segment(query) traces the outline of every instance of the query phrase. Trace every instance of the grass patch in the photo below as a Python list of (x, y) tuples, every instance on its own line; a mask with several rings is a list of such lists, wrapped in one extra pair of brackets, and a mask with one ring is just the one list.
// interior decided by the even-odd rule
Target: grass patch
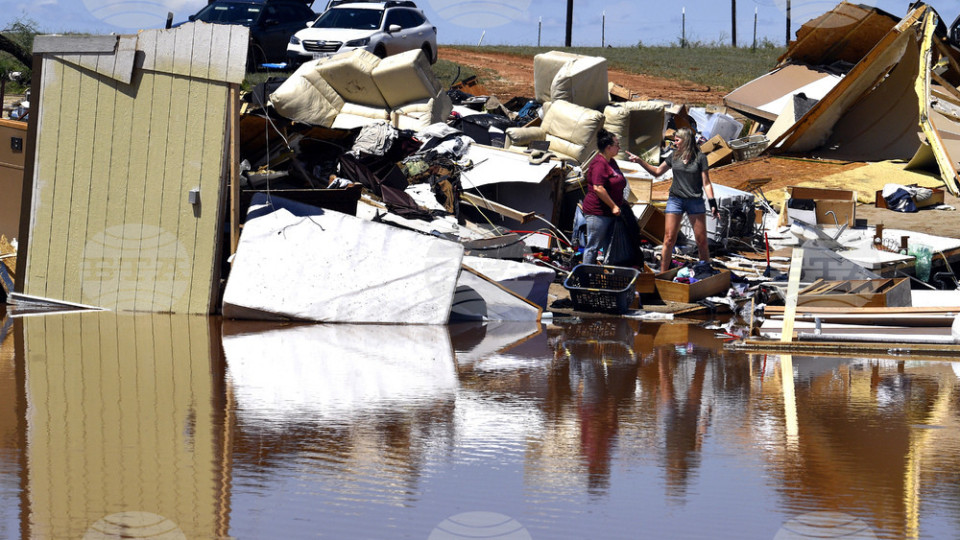
[(445, 46), (463, 50), (481, 52), (495, 52), (528, 57), (553, 50), (557, 50), (590, 56), (601, 56), (607, 58), (609, 68), (675, 80), (688, 81), (719, 90), (730, 91), (767, 72), (776, 65), (777, 59), (786, 49), (765, 44), (755, 49), (724, 46), (660, 46), (652, 47), (644, 46), (611, 48), (591, 47), (577, 47), (567, 48), (519, 46)]

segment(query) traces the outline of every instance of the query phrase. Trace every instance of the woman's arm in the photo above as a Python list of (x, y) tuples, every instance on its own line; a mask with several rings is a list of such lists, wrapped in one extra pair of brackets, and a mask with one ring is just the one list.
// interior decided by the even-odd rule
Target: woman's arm
[(606, 205), (611, 208), (612, 213), (616, 216), (620, 214), (620, 209), (618, 205), (616, 205), (605, 188), (601, 185), (592, 185), (594, 191), (600, 200)]
[(668, 165), (666, 161), (662, 161), (659, 166), (655, 167), (651, 165), (647, 162), (634, 154), (627, 152), (629, 162), (637, 163), (646, 171), (650, 174), (654, 175), (654, 177), (658, 177), (667, 171)]
[(710, 204), (711, 212), (715, 217), (719, 217), (719, 210), (715, 198), (712, 183), (709, 177), (708, 169), (704, 169), (702, 172), (702, 181), (704, 192), (707, 196), (709, 204)]

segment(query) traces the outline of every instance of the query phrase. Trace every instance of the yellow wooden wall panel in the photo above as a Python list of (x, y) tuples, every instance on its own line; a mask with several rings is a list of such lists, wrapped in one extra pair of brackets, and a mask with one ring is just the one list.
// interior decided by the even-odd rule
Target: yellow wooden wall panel
[[(82, 111), (78, 111), (74, 150), (74, 166), (70, 178), (71, 191), (69, 211), (61, 218), (66, 222), (67, 227), (65, 239), (66, 245), (64, 261), (64, 286), (59, 298), (82, 298), (84, 248), (87, 240), (87, 230), (91, 200), (106, 196), (103, 184), (92, 177), (94, 143), (97, 119), (106, 112), (98, 107), (99, 90), (102, 86), (97, 79), (78, 69), (79, 83), (79, 95), (83, 104)], [(65, 174), (63, 181), (68, 180)]]
[(78, 69), (65, 64), (62, 79), (63, 88), (60, 111), (60, 125), (57, 134), (58, 141), (56, 158), (57, 168), (53, 186), (53, 199), (50, 239), (50, 259), (47, 266), (48, 270), (44, 296), (50, 298), (64, 298), (64, 287), (66, 276), (66, 263), (67, 253), (70, 248), (68, 242), (69, 220), (72, 208), (74, 170), (76, 165), (77, 128), (79, 121), (81, 100), (80, 95), (81, 74)]
[(24, 342), (28, 354), (27, 399), (30, 409), (27, 432), (27, 488), (33, 537), (80, 539), (96, 519), (121, 511), (139, 511), (160, 514), (177, 524), (188, 538), (216, 538), (219, 507), (230, 505), (220, 492), (219, 445), (213, 443), (223, 427), (216, 425), (211, 403), (223, 401), (211, 393), (223, 384), (214, 384), (209, 355), (212, 337), (206, 330), (206, 317), (154, 314), (131, 315), (105, 312), (25, 319)]
[[(152, 70), (134, 70), (130, 86), (112, 78), (122, 62), (108, 54), (88, 56), (64, 55), (86, 66), (82, 68), (45, 57), (45, 90), (41, 97), (38, 154), (25, 294), (128, 311), (209, 313), (211, 309), (219, 233), (219, 207), (223, 186), (227, 83), (207, 77), (231, 76), (233, 68), (220, 46), (238, 44), (236, 31), (213, 25), (194, 25), (187, 28), (141, 32), (137, 47)], [(192, 188), (200, 188), (200, 206), (196, 209), (187, 202)]]
[[(227, 102), (228, 88), (226, 84), (209, 83), (203, 87), (198, 86), (192, 94), (207, 105), (198, 117), (203, 129), (197, 133), (203, 138), (194, 146), (201, 151), (197, 186), (200, 190), (199, 225), (195, 231), (191, 255), (193, 268), (210, 270), (206, 272), (194, 271), (190, 288), (190, 313), (204, 313), (210, 310), (211, 298), (207, 291), (216, 286), (212, 283), (216, 265), (216, 247), (220, 239), (220, 233), (205, 234), (204, 231), (219, 231), (219, 210), (221, 195), (226, 188), (224, 177), (224, 151), (226, 135)], [(192, 207), (189, 215), (194, 216)]]
[(33, 246), (27, 251), (29, 273), (23, 277), (25, 294), (43, 297), (46, 293), (47, 271), (51, 240), (51, 228), (53, 217), (53, 186), (57, 169), (57, 156), (58, 136), (63, 86), (63, 65), (57, 61), (44, 60), (42, 70), (42, 88), (40, 94), (44, 99), (38, 103), (38, 110), (35, 117), (43, 128), (38, 131), (38, 139), (35, 162), (34, 192), (31, 204), (29, 245)]
[[(100, 305), (104, 303), (103, 286), (113, 268), (104, 263), (107, 261), (103, 240), (108, 218), (116, 202), (116, 196), (103, 186), (100, 180), (110, 178), (113, 162), (112, 155), (116, 141), (116, 134), (126, 131), (122, 136), (126, 141), (125, 150), (129, 153), (129, 110), (123, 106), (117, 90), (117, 82), (107, 79), (98, 87), (96, 124), (94, 129), (91, 171), (91, 195), (89, 202), (86, 233), (84, 238), (83, 267), (81, 271), (82, 288), (80, 302), (89, 305)], [(105, 70), (110, 62), (107, 55), (101, 55), (101, 62), (105, 65), (100, 65), (98, 71)], [(117, 110), (117, 103), (121, 102), (121, 109)]]
[[(184, 160), (185, 147), (198, 142), (195, 133), (197, 129), (191, 118), (197, 108), (202, 110), (204, 103), (192, 103), (188, 98), (191, 82), (187, 77), (171, 77), (171, 89), (168, 101), (170, 118), (174, 119), (167, 128), (164, 161), (159, 165), (166, 171), (160, 201), (160, 216), (159, 226), (163, 234), (170, 240), (158, 258), (158, 263), (155, 267), (153, 281), (156, 285), (154, 304), (159, 311), (186, 312), (189, 292), (189, 280), (193, 269), (191, 264), (185, 268), (181, 261), (190, 261), (185, 255), (189, 253), (183, 244), (179, 227), (181, 208), (187, 208), (187, 192), (197, 175), (193, 166)], [(195, 231), (194, 223), (189, 223), (189, 232), (191, 236)]]

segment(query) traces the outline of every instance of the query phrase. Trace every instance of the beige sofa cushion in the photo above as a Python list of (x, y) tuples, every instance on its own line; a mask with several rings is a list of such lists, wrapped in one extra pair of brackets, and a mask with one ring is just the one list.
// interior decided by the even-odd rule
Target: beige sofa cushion
[(553, 100), (551, 94), (553, 82), (556, 75), (565, 64), (580, 57), (580, 55), (559, 51), (549, 51), (549, 52), (538, 54), (534, 56), (534, 77), (535, 99), (542, 104)]
[(609, 103), (609, 96), (607, 70), (607, 60), (602, 57), (595, 57), (581, 56), (564, 64), (557, 72), (552, 82), (550, 95), (552, 100), (557, 101), (563, 100), (592, 109), (601, 110)]
[(381, 60), (373, 54), (363, 49), (356, 49), (349, 52), (339, 54), (330, 58), (318, 67), (317, 71), (346, 102), (351, 102), (372, 107), (386, 107), (387, 103), (374, 80), (373, 72)]
[(373, 78), (390, 108), (398, 108), (413, 102), (437, 97), (443, 92), (441, 85), (433, 72), (429, 61), (420, 48), (384, 58), (379, 63), (373, 70)]
[(561, 153), (574, 159), (580, 163), (584, 163), (596, 149), (596, 134), (604, 124), (604, 117), (602, 113), (565, 101), (556, 101), (545, 105), (546, 110), (541, 127), (545, 133), (545, 139), (550, 141), (550, 151)]
[(304, 64), (269, 96), (270, 102), (278, 113), (285, 117), (295, 121), (326, 127), (331, 127), (336, 117), (344, 105), (344, 101), (316, 70), (323, 61), (312, 61)]
[(434, 123), (446, 121), (452, 110), (452, 103), (448, 95), (442, 93), (439, 98), (416, 101), (395, 109), (391, 110), (391, 123), (397, 128), (419, 131)]
[(373, 107), (347, 102), (342, 108), (331, 126), (336, 129), (352, 129), (377, 122), (390, 122), (390, 110), (380, 107)]
[(642, 157), (650, 163), (659, 164), (660, 158), (660, 150), (664, 129), (664, 103), (652, 101), (633, 101), (608, 105), (604, 108), (605, 128), (619, 137), (621, 144), (621, 150), (617, 157), (621, 159), (626, 159), (626, 150)]

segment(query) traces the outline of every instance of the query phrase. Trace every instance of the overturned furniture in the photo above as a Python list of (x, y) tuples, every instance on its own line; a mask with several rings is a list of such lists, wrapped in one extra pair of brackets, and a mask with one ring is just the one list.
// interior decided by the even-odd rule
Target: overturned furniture
[(602, 57), (594, 57), (559, 51), (548, 51), (534, 56), (534, 75), (535, 97), (540, 103), (561, 100), (567, 101), (590, 109), (601, 110), (609, 101), (607, 69), (607, 60)]
[(545, 113), (540, 126), (507, 128), (506, 133), (505, 149), (515, 146), (527, 146), (534, 141), (549, 141), (549, 150), (561, 158), (571, 160), (578, 164), (584, 164), (596, 150), (596, 135), (603, 125), (604, 117), (602, 113), (567, 101), (554, 101), (544, 105)]
[(293, 120), (309, 124), (340, 129), (351, 129), (379, 121), (388, 122), (401, 129), (419, 129), (434, 123), (446, 121), (453, 106), (433, 72), (428, 59), (419, 49), (381, 59), (361, 48), (329, 58), (305, 63), (270, 95), (270, 102), (280, 114)]
[(34, 46), (35, 133), (31, 130), (27, 161), (24, 212), (29, 212), (29, 221), (21, 232), (16, 301), (41, 300), (119, 310), (185, 313), (212, 313), (219, 293), (220, 239), (223, 228), (225, 192), (234, 159), (229, 142), (234, 135), (239, 86), (244, 77), (249, 30), (243, 26), (190, 23), (171, 30), (147, 30), (131, 36), (37, 36)]

